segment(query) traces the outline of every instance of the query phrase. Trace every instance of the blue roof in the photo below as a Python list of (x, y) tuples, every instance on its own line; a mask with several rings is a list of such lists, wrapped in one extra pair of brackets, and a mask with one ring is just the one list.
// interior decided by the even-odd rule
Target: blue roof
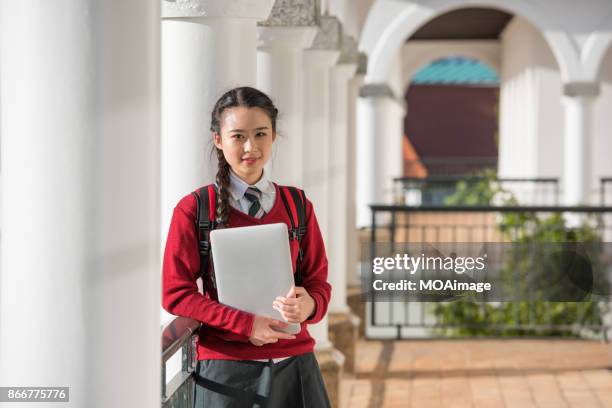
[(487, 65), (482, 63), (475, 59), (471, 59), (458, 57), (451, 57), (449, 58), (439, 59), (419, 70), (412, 79), (412, 84), (468, 84), (495, 85), (499, 85), (499, 78), (495, 71)]

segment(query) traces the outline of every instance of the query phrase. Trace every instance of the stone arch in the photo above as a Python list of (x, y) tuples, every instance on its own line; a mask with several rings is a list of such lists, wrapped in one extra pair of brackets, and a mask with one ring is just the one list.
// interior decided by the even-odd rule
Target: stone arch
[(612, 47), (612, 32), (600, 32), (594, 31), (587, 39), (581, 57), (583, 65), (585, 81), (599, 81), (601, 76), (601, 69), (604, 57), (609, 48)]
[(378, 0), (373, 6), (368, 16), (360, 42), (359, 48), (368, 55), (368, 72), (365, 79), (365, 83), (379, 83), (384, 81), (393, 57), (398, 51), (406, 39), (425, 23), (444, 13), (457, 9), (476, 6), (500, 9), (523, 17), (540, 30), (548, 43), (559, 65), (562, 77), (566, 82), (580, 78), (581, 67), (577, 49), (567, 33), (557, 30), (547, 30), (552, 24), (547, 13), (536, 4), (523, 0), (517, 0), (511, 3), (506, 0), (483, 0), (476, 3), (469, 0), (437, 0), (431, 1), (417, 0), (401, 2), (390, 0)]

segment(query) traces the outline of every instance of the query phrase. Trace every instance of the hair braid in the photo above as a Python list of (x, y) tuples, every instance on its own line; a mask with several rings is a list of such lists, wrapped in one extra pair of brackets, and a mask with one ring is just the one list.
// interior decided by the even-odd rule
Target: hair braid
[(217, 201), (215, 218), (217, 223), (220, 227), (229, 227), (228, 223), (230, 206), (229, 201), (230, 167), (223, 154), (222, 150), (217, 148), (218, 168), (216, 176), (216, 183), (218, 187)]

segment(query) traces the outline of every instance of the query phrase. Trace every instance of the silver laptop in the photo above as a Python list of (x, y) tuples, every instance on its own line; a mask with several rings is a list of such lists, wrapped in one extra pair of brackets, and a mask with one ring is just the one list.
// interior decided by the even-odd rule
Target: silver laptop
[[(294, 283), (293, 271), (290, 252), (287, 226), (283, 223), (256, 226), (211, 230), (210, 240), (219, 302), (237, 309), (284, 321), (282, 315), (271, 306), (277, 296), (286, 296)], [(300, 324), (291, 323), (282, 331), (292, 334), (300, 333)]]

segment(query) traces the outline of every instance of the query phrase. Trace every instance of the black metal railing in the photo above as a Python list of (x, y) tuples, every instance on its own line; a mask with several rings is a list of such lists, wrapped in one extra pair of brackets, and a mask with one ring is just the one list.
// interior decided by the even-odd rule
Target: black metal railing
[[(559, 180), (555, 178), (502, 178), (490, 179), (481, 175), (446, 175), (444, 176), (430, 176), (425, 178), (409, 177), (398, 177), (393, 179), (394, 193), (394, 203), (412, 205), (446, 205), (447, 200), (458, 192), (458, 188), (462, 185), (469, 190), (477, 190), (480, 184), (484, 183), (488, 185), (495, 184), (498, 189), (505, 191), (512, 195), (519, 205), (560, 205), (560, 195)], [(485, 203), (492, 205), (496, 203)]]
[[(450, 207), (428, 206), (371, 205), (372, 219), (369, 247), (363, 250), (369, 255), (366, 263), (377, 256), (377, 247), (382, 243), (398, 248), (407, 243), (509, 243), (521, 241), (530, 236), (534, 239), (549, 240), (560, 242), (571, 240), (575, 242), (592, 241), (600, 243), (612, 242), (612, 207), (508, 206), (504, 207), (484, 206), (454, 206)], [(604, 337), (608, 328), (602, 319), (608, 302), (501, 302), (507, 313), (514, 317), (501, 321), (491, 312), (500, 307), (500, 302), (481, 302), (457, 304), (462, 310), (453, 310), (452, 302), (415, 302), (400, 298), (382, 301), (370, 301), (368, 323), (370, 327), (391, 330), (396, 338), (455, 336), (459, 335), (470, 336), (561, 336)]]
[(599, 190), (600, 198), (600, 205), (604, 206), (607, 205), (612, 205), (612, 177), (601, 177), (600, 180), (600, 192)]
[[(162, 373), (161, 391), (162, 401), (162, 408), (189, 408), (193, 407), (194, 383), (193, 373), (196, 361), (195, 344), (196, 336), (201, 325), (198, 321), (183, 317), (177, 317), (162, 328), (162, 363), (161, 367)], [(182, 361), (181, 369), (168, 383), (166, 380), (166, 362), (180, 350), (181, 351)]]

